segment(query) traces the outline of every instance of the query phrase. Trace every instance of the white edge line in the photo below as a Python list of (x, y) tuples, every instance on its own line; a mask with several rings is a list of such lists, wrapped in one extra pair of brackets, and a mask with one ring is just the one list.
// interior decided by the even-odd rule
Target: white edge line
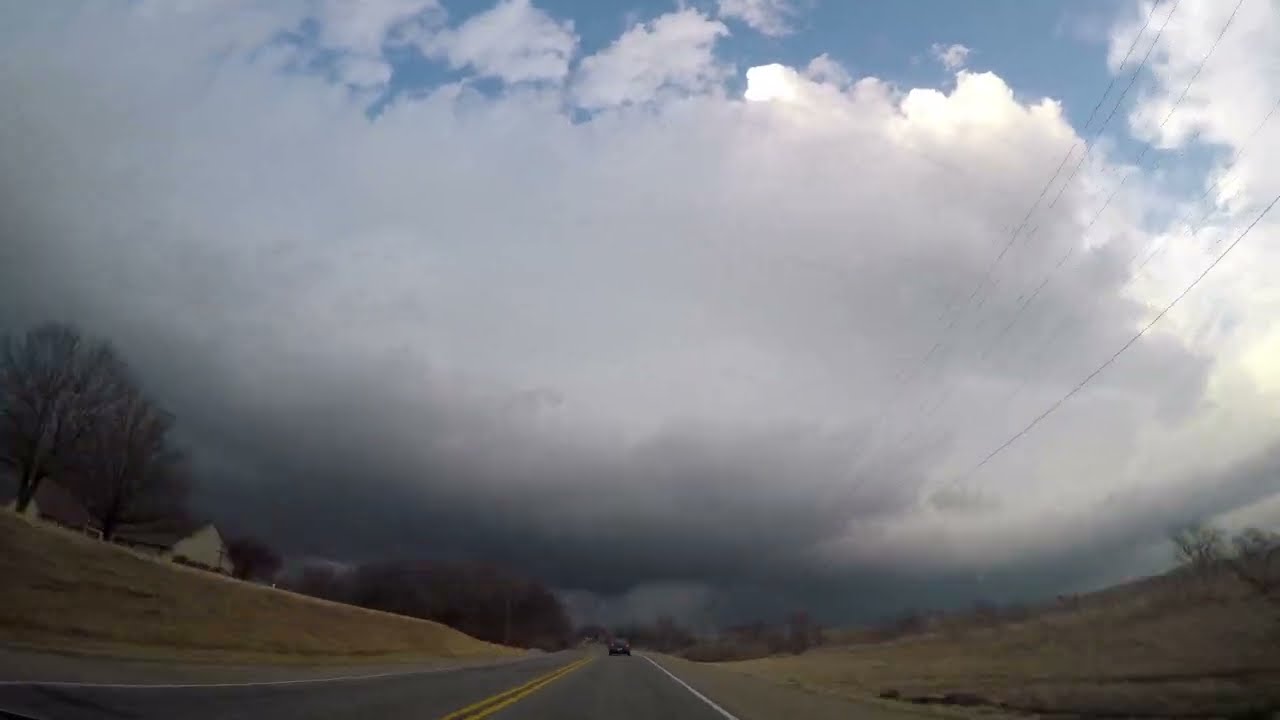
[(669, 671), (647, 655), (640, 656), (658, 669), (728, 720), (739, 720), (735, 716)]
[(518, 660), (511, 663), (503, 663), (432, 668), (412, 671), (297, 679), (292, 680), (240, 682), (168, 684), (92, 683), (65, 681), (13, 680), (0, 680), (0, 687), (13, 687), (17, 686), (34, 687), (124, 689), (189, 689), (281, 686), (335, 682), (341, 682), (400, 677), (407, 677), (495, 667), (522, 662)]

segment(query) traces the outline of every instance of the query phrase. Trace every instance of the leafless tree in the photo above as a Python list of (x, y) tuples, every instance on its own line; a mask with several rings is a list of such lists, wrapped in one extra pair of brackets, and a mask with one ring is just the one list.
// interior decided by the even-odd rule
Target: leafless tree
[(126, 387), (121, 392), (121, 397), (100, 414), (76, 448), (76, 461), (68, 470), (68, 482), (97, 522), (105, 540), (109, 540), (123, 527), (131, 525), (148, 525), (172, 521), (182, 514), (188, 484), (185, 457), (171, 446), (169, 436), (173, 423), (173, 417), (150, 402), (136, 387)]
[(272, 580), (279, 570), (282, 563), (280, 556), (275, 550), (256, 538), (244, 536), (230, 540), (227, 544), (228, 556), (233, 565), (233, 576), (240, 579), (253, 579)]
[(1192, 525), (1174, 532), (1170, 537), (1174, 545), (1176, 558), (1181, 566), (1195, 568), (1210, 567), (1225, 555), (1226, 547), (1225, 534), (1217, 528), (1203, 525)]
[(1174, 546), (1175, 556), (1179, 566), (1184, 569), (1189, 580), (1199, 586), (1201, 591), (1208, 592), (1212, 590), (1212, 582), (1215, 572), (1222, 567), (1222, 561), (1229, 552), (1225, 533), (1219, 529), (1205, 525), (1190, 525), (1171, 534), (1170, 538)]
[(792, 653), (799, 654), (811, 648), (822, 644), (822, 629), (812, 618), (808, 612), (803, 610), (798, 610), (791, 613), (788, 618), (788, 638), (789, 648)]
[(1249, 528), (1232, 538), (1232, 551), (1227, 563), (1233, 574), (1246, 585), (1263, 597), (1274, 602), (1280, 603), (1280, 534)]
[(53, 323), (35, 327), (20, 337), (0, 336), (0, 465), (16, 476), (18, 484), (16, 503), (18, 512), (25, 510), (43, 480), (50, 475), (61, 471), (85, 436), (106, 409), (118, 400), (122, 389), (127, 383), (127, 369), (109, 344), (84, 338), (76, 329), (68, 325)]

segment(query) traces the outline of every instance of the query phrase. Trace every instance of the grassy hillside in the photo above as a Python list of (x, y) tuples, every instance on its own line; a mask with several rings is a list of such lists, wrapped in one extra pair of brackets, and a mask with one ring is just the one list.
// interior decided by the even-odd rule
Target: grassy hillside
[(0, 511), (0, 574), (5, 592), (0, 593), (0, 641), (46, 648), (159, 658), (180, 657), (212, 661), (334, 661), (408, 659), (431, 657), (459, 658), (509, 654), (517, 651), (485, 643), (437, 623), (338, 604), (237, 581), (200, 570), (138, 556), (130, 551)]
[(970, 702), (1040, 713), (1088, 716), (1178, 717), (1248, 715), (1259, 707), (1280, 709), (1280, 616), (1275, 605), (1252, 595), (1224, 576), (1203, 587), (1174, 576), (1101, 592), (1014, 623), (958, 623), (891, 641), (853, 643), (825, 647), (802, 655), (723, 663), (722, 667), (827, 693), (854, 696), (896, 695), (904, 699), (939, 701), (945, 694), (967, 695)]

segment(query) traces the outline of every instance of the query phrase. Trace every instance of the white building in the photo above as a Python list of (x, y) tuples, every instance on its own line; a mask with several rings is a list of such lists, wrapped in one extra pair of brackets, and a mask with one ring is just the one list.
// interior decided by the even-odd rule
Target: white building
[(188, 531), (145, 531), (131, 530), (122, 532), (114, 539), (121, 544), (184, 564), (189, 564), (230, 575), (234, 569), (228, 555), (225, 542), (215, 526), (209, 523)]

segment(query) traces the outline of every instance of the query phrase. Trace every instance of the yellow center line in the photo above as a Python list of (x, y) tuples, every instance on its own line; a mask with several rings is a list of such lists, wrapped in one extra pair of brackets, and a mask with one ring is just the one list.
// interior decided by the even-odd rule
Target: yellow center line
[(488, 716), (512, 704), (558, 679), (585, 665), (591, 661), (591, 657), (586, 657), (518, 686), (499, 693), (452, 712), (440, 719), (443, 720), (477, 720)]

